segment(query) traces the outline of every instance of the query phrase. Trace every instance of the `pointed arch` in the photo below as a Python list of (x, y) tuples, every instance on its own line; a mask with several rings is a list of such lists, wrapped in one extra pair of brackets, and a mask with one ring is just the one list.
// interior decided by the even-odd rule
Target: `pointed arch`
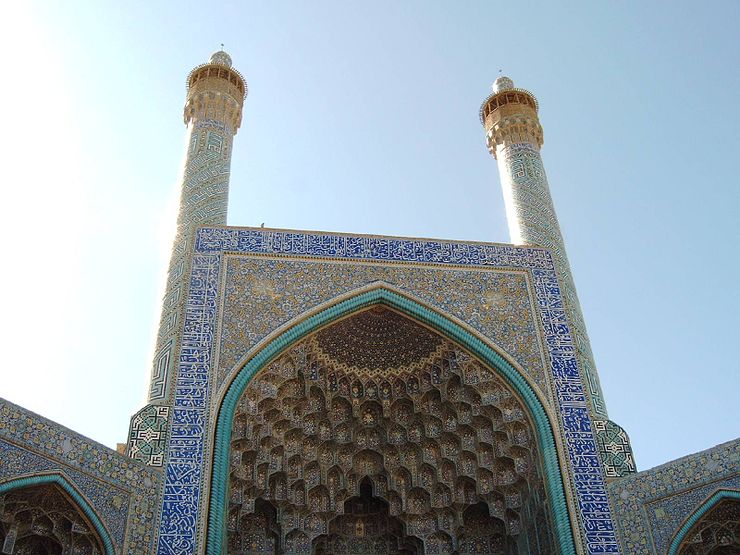
[(57, 486), (64, 491), (88, 519), (93, 526), (103, 544), (106, 555), (115, 555), (115, 550), (110, 535), (95, 511), (85, 498), (71, 483), (62, 473), (45, 473), (43, 474), (37, 474), (13, 479), (0, 484), (0, 495), (12, 491), (40, 485), (47, 485), (52, 484)]
[(740, 501), (740, 490), (720, 489), (713, 494), (708, 498), (687, 518), (674, 537), (669, 548), (668, 555), (677, 555), (682, 542), (683, 542), (690, 531), (702, 518), (706, 514), (722, 501), (728, 499), (734, 499)]
[(551, 505), (555, 537), (562, 554), (576, 554), (575, 541), (564, 486), (565, 479), (559, 463), (554, 434), (555, 424), (549, 417), (542, 402), (529, 383), (514, 366), (479, 337), (449, 317), (381, 283), (377, 283), (370, 289), (365, 288), (307, 317), (268, 341), (242, 366), (226, 389), (218, 410), (214, 443), (206, 549), (207, 555), (220, 555), (225, 541), (225, 514), (227, 497), (229, 452), (233, 419), (238, 401), (254, 376), (278, 355), (306, 336), (341, 319), (378, 304), (387, 306), (432, 329), (466, 349), (490, 367), (495, 368), (510, 387), (517, 393), (528, 408), (538, 435)]

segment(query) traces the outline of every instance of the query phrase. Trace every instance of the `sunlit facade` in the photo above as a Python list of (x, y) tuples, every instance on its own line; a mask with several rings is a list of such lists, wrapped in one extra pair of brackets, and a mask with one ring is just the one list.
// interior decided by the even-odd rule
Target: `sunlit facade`
[(177, 224), (152, 367), (148, 403), (132, 417), (128, 442), (116, 452), (13, 404), (0, 400), (0, 554), (29, 554), (401, 554), (636, 553), (724, 554), (740, 552), (740, 441), (734, 441), (638, 474), (626, 432), (609, 418), (540, 152), (544, 139), (534, 95), (500, 76), (479, 112), (488, 147), (498, 165), (512, 244), (483, 243), (226, 226), (232, 143), (241, 123), (248, 85), (223, 50), (189, 74), (184, 115), (188, 141)]

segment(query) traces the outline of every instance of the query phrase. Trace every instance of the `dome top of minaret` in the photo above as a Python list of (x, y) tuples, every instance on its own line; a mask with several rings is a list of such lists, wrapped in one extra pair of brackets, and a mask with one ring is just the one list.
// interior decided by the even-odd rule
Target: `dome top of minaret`
[(502, 75), (496, 79), (492, 86), (493, 92), (498, 93), (507, 90), (511, 90), (515, 88), (513, 80), (511, 78)]
[[(505, 105), (510, 105), (505, 111), (507, 113), (514, 109), (515, 111), (527, 107), (533, 109), (535, 113), (538, 111), (538, 104), (534, 95), (528, 91), (515, 86), (514, 82), (510, 77), (503, 75), (499, 75), (492, 85), (492, 93), (484, 100), (479, 113), (481, 122), (485, 125), (485, 121), (488, 116), (495, 112), (501, 114), (498, 108)], [(519, 108), (513, 108), (515, 104)]]
[(214, 64), (222, 65), (229, 68), (232, 66), (232, 60), (230, 56), (222, 49), (213, 54), (210, 58), (209, 63)]
[[(187, 85), (188, 94), (199, 94), (205, 91), (218, 91), (232, 95), (235, 99), (240, 96), (243, 101), (247, 94), (247, 85), (244, 78), (232, 65), (232, 59), (221, 44), (221, 49), (213, 53), (207, 62), (196, 67), (188, 74)], [(241, 102), (239, 108), (241, 109)]]

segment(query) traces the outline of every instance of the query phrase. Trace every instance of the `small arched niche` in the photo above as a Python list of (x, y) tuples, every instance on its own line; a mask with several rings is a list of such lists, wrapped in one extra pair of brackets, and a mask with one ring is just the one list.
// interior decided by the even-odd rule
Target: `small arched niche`
[(82, 555), (101, 555), (105, 553), (104, 544), (94, 526), (75, 502), (64, 490), (54, 483), (44, 483), (7, 490), (0, 494), (0, 553), (15, 555), (59, 555), (71, 553)]
[(735, 555), (740, 553), (740, 494), (736, 497), (726, 497), (722, 498), (701, 516), (698, 520), (687, 532), (677, 551), (678, 555)]

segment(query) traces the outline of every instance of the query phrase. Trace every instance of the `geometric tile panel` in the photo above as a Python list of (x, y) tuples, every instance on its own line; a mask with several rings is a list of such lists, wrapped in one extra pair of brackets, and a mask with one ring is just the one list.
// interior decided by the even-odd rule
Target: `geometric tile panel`
[(625, 476), (636, 472), (636, 467), (629, 439), (626, 433), (620, 426), (609, 420), (594, 420), (593, 424), (600, 452), (605, 474), (607, 478), (616, 478)]
[(203, 532), (196, 523), (204, 522), (207, 486), (207, 430), (213, 430), (211, 398), (214, 356), (214, 334), (219, 322), (220, 303), (219, 298), (224, 253), (260, 253), (274, 257), (282, 254), (317, 259), (342, 259), (387, 262), (437, 264), (441, 267), (494, 267), (523, 269), (529, 274), (535, 296), (557, 402), (556, 412), (559, 416), (565, 451), (569, 460), (569, 473), (587, 553), (615, 553), (619, 552), (596, 442), (560, 288), (552, 259), (544, 249), (486, 244), (294, 232), (239, 228), (201, 228), (196, 238), (184, 314), (173, 407), (159, 539), (159, 553), (192, 553), (199, 549)]
[(158, 405), (147, 405), (136, 413), (131, 420), (127, 453), (130, 457), (140, 461), (150, 466), (161, 467), (164, 463), (164, 455), (167, 443), (167, 434), (169, 421), (170, 407)]

